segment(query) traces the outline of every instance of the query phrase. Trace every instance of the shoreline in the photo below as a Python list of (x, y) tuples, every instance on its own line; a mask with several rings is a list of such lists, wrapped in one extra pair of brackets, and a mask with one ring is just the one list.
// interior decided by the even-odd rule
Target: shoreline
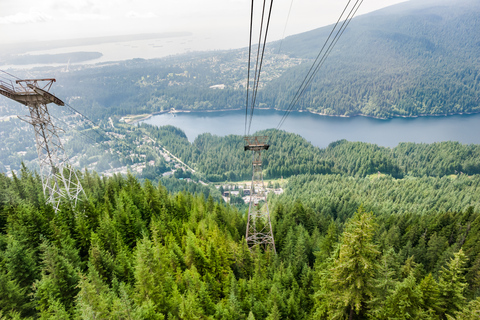
[[(317, 112), (309, 110), (296, 110), (292, 112), (304, 113), (308, 113), (317, 115), (321, 116), (343, 118), (347, 118), (362, 117), (375, 119), (380, 120), (389, 120), (397, 118), (405, 118), (403, 119), (426, 117), (445, 117), (461, 115), (469, 115), (480, 114), (480, 111), (474, 112), (460, 112), (456, 113), (436, 114), (420, 114), (411, 116), (407, 116), (395, 115), (387, 117), (379, 117), (358, 113), (360, 114), (346, 115), (334, 115)], [(156, 115), (168, 113), (207, 113), (220, 112), (239, 111), (243, 108), (236, 108), (234, 109), (229, 109), (207, 110), (172, 110), (166, 110), (154, 112), (140, 119), (138, 119), (127, 124), (135, 124), (141, 121), (146, 120)], [(280, 112), (285, 111), (280, 109), (274, 108), (255, 108), (261, 110), (272, 110)]]
[[(480, 114), (480, 111), (474, 112), (460, 112), (456, 113), (438, 114), (421, 114), (410, 116), (395, 115), (387, 117), (379, 117), (367, 115), (361, 113), (352, 115), (331, 115), (319, 112), (312, 111), (308, 110), (304, 111), (305, 110), (298, 110), (297, 112), (301, 113), (305, 112), (322, 116), (346, 118), (363, 117), (381, 120), (389, 120), (397, 118), (402, 118), (406, 119), (410, 118), (431, 117), (444, 117), (460, 115), (467, 115)], [(284, 110), (275, 109), (273, 110), (280, 111)]]

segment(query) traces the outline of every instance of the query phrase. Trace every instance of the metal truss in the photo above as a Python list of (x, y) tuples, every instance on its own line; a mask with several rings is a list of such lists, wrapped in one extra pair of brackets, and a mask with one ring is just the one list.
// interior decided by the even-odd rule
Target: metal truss
[(245, 152), (249, 150), (253, 151), (253, 160), (252, 162), (253, 170), (250, 197), (246, 234), (246, 238), (249, 248), (260, 246), (265, 249), (269, 248), (274, 252), (276, 252), (271, 222), (266, 195), (266, 190), (264, 185), (262, 167), (262, 160), (261, 155), (263, 150), (268, 150), (269, 146), (267, 143), (268, 137), (266, 136), (254, 136), (245, 138), (246, 143), (244, 148)]
[[(29, 108), (30, 116), (22, 119), (32, 125), (35, 133), (36, 146), (42, 180), (43, 192), (49, 204), (50, 202), (57, 212), (62, 199), (66, 199), (76, 205), (79, 199), (80, 195), (84, 193), (83, 189), (76, 172), (68, 163), (68, 159), (65, 153), (62, 142), (52, 121), (47, 106), (48, 103), (54, 103), (61, 106), (65, 105), (62, 101), (48, 92), (52, 85), (55, 79), (16, 80), (17, 87), (1, 81), (0, 84), (0, 94), (25, 105)], [(47, 82), (43, 87), (39, 86), (38, 81)]]

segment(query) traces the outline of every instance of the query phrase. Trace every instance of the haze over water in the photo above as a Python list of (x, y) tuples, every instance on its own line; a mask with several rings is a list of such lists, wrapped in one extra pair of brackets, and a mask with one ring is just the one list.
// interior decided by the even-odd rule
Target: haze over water
[[(281, 129), (290, 132), (299, 134), (314, 145), (321, 148), (325, 148), (332, 142), (342, 139), (372, 143), (387, 147), (395, 147), (401, 142), (431, 143), (445, 141), (458, 141), (464, 144), (480, 144), (480, 114), (439, 117), (399, 118), (383, 120), (361, 117), (346, 118), (321, 116), (313, 113), (290, 113)], [(245, 131), (245, 111), (230, 111), (223, 112), (177, 113), (175, 117), (171, 114), (156, 115), (142, 122), (159, 126), (170, 125), (180, 128), (186, 133), (189, 141), (193, 141), (198, 135), (207, 132), (216, 135), (223, 136), (231, 134), (243, 135)], [(260, 129), (276, 128), (284, 112), (269, 110), (256, 110), (250, 131), (251, 135)]]

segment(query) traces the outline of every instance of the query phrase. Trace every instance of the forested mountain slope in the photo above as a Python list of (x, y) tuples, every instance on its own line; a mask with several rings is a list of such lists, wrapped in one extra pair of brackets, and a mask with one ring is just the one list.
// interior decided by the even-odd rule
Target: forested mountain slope
[[(404, 209), (395, 214), (376, 209), (370, 212), (348, 200), (349, 196), (370, 206), (372, 197), (357, 183), (342, 183), (341, 196), (319, 197), (320, 206), (302, 196), (295, 200), (297, 191), (314, 198), (325, 185), (303, 176), (282, 197), (271, 199), (270, 207), (277, 252), (249, 251), (244, 240), (246, 216), (233, 207), (186, 192), (171, 194), (161, 185), (156, 186), (147, 181), (142, 186), (133, 176), (102, 178), (94, 173), (79, 174), (88, 197), (75, 210), (65, 203), (56, 215), (51, 206), (45, 205), (40, 178), (23, 168), (21, 174), (12, 178), (0, 174), (0, 319), (235, 319), (344, 319), (350, 317), (356, 319), (475, 319), (480, 309), (480, 218), (477, 199), (471, 199), (466, 209), (444, 212), (441, 206), (430, 206), (435, 199), (429, 195), (417, 198), (414, 206), (404, 200), (395, 204)], [(433, 191), (454, 197), (463, 193), (475, 193), (464, 177), (453, 191), (446, 188), (447, 183), (432, 185)], [(387, 193), (401, 195), (401, 187), (380, 178), (377, 182), (385, 194), (374, 201), (388, 206), (391, 200)], [(342, 213), (325, 210), (344, 207)], [(431, 184), (427, 178), (420, 182), (425, 186)], [(418, 208), (429, 207), (428, 215)], [(346, 178), (331, 176), (335, 181)]]
[[(347, 115), (361, 114), (378, 117), (428, 115), (480, 111), (480, 33), (477, 28), (480, 21), (480, 3), (475, 0), (448, 1), (412, 0), (355, 18), (350, 24), (328, 59), (299, 103), (301, 109), (328, 114)], [(291, 55), (310, 59), (315, 58), (333, 26), (329, 26), (286, 38), (282, 44), (282, 50)], [(306, 65), (292, 69), (270, 83), (264, 91), (266, 100), (281, 109), (286, 108), (306, 71)]]
[[(262, 154), (265, 179), (286, 178), (300, 174), (325, 174), (334, 173), (344, 175), (362, 177), (376, 173), (386, 174), (396, 178), (403, 178), (407, 176), (420, 177), (427, 176), (442, 177), (446, 175), (467, 175), (480, 174), (480, 145), (466, 145), (456, 142), (444, 142), (428, 144), (418, 143), (401, 143), (395, 148), (380, 147), (374, 144), (342, 140), (331, 143), (325, 150), (315, 147), (299, 135), (272, 129), (256, 132), (255, 135), (268, 135), (271, 148)], [(243, 151), (244, 140), (242, 136), (232, 135), (221, 137), (206, 133), (198, 136), (193, 143), (189, 142), (184, 132), (172, 126), (156, 127), (143, 124), (139, 127), (145, 130), (161, 144), (199, 172), (205, 174), (205, 178), (213, 182), (247, 180), (251, 179), (251, 154)]]

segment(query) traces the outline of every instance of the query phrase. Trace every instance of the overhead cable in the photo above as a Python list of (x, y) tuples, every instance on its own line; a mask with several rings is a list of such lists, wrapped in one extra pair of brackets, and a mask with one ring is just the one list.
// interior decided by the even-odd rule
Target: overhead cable
[(259, 36), (257, 47), (257, 52), (256, 59), (254, 76), (253, 83), (251, 100), (250, 107), (250, 117), (248, 129), (247, 133), (249, 134), (251, 124), (253, 116), (254, 106), (254, 98), (256, 90), (257, 78), (257, 74), (259, 75), (258, 69), (259, 63), (259, 58), (261, 50), (260, 50), (262, 42), (263, 29), (264, 19), (266, 0), (263, 0), (262, 12), (261, 17)]
[(284, 40), (287, 27), (290, 15), (293, 3), (293, 0), (291, 0), (291, 1), (285, 24), (282, 36), (279, 47), (277, 54), (279, 54), (281, 52), (281, 48)]
[[(51, 117), (60, 122), (64, 124), (74, 130), (78, 133), (82, 135), (88, 139), (95, 143), (98, 143), (95, 139), (88, 135), (83, 132), (82, 132), (71, 125), (70, 125), (64, 121), (57, 117), (50, 114)], [(63, 131), (65, 131), (64, 129)]]
[(306, 89), (311, 83), (313, 79), (340, 38), (363, 2), (363, 0), (357, 0), (351, 9), (332, 40), (330, 41), (331, 37), (345, 13), (351, 2), (351, 0), (349, 0), (326, 40), (317, 56), (291, 101), (288, 106), (285, 112), (276, 128), (277, 130), (281, 127), (292, 110)]
[(0, 72), (2, 72), (6, 74), (11, 76), (12, 77), (17, 78), (15, 79), (20, 80), (20, 78), (19, 78), (14, 75), (7, 72), (3, 70), (0, 70)]
[(252, 0), (251, 3), (251, 15), (250, 22), (249, 43), (248, 64), (247, 69), (248, 67), (247, 76), (247, 83), (246, 98), (245, 119), (245, 135), (244, 133), (245, 137), (247, 133), (247, 127), (248, 107), (249, 92), (250, 74), (250, 68), (251, 56), (252, 38), (253, 20), (254, 14), (253, 16), (254, 10), (254, 0)]
[[(265, 28), (265, 32), (263, 31), (264, 27), (264, 23), (266, 4), (266, 0), (264, 0), (263, 3), (258, 44), (257, 51), (256, 63), (252, 89), (251, 96), (248, 96), (248, 89), (247, 92), (246, 115), (245, 120), (246, 120), (245, 127), (245, 135), (249, 134), (251, 127), (256, 100), (259, 84), (264, 55), (268, 33), (271, 18), (271, 14), (273, 6), (273, 0), (271, 0), (266, 24)], [(248, 104), (250, 98), (250, 118), (248, 122), (248, 130), (247, 127), (247, 119), (249, 107)], [(249, 48), (249, 60), (250, 58), (251, 52)], [(251, 16), (253, 21), (253, 10)], [(252, 11), (253, 9), (253, 1), (252, 3)], [(249, 88), (249, 84), (247, 84), (247, 88)], [(250, 38), (250, 45), (251, 43), (251, 36)], [(249, 72), (250, 70), (250, 63), (249, 65)]]
[(255, 88), (252, 106), (251, 121), (250, 119), (249, 130), (250, 131), (251, 124), (253, 116), (253, 113), (257, 95), (259, 82), (260, 80), (260, 74), (263, 62), (264, 53), (266, 45), (268, 30), (270, 21), (271, 13), (273, 2), (273, 0), (272, 0), (269, 12), (266, 29), (265, 37), (264, 39), (262, 51), (260, 63), (258, 75)]

